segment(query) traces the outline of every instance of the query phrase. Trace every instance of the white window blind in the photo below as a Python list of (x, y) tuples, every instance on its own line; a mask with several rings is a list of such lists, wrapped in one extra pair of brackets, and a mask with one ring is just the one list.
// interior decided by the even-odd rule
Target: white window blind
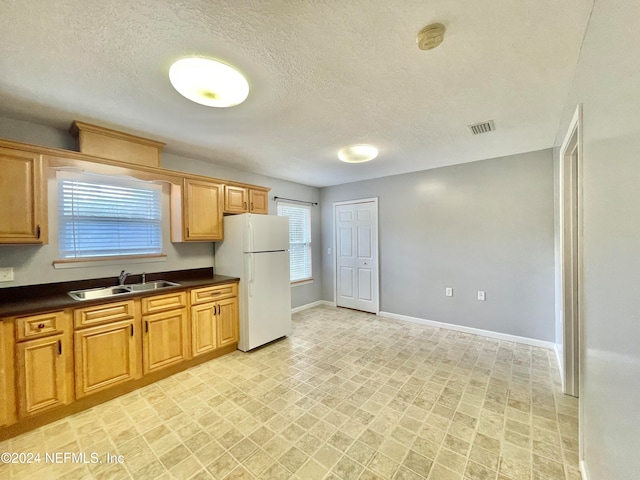
[(297, 282), (312, 279), (311, 244), (310, 217), (310, 207), (279, 202), (278, 201), (277, 210), (279, 216), (289, 216), (289, 222), (290, 262), (290, 282)]
[(59, 249), (61, 259), (105, 257), (136, 255), (162, 254), (162, 193), (160, 185), (124, 177), (117, 177), (83, 173), (60, 171), (57, 173), (58, 187)]

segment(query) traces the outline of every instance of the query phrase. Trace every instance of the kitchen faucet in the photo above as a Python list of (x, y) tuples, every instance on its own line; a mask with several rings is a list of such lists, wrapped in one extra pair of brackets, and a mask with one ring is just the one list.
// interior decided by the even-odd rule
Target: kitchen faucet
[(125, 270), (122, 270), (119, 276), (119, 285), (124, 285), (124, 283), (126, 279), (130, 274), (129, 272), (125, 272)]

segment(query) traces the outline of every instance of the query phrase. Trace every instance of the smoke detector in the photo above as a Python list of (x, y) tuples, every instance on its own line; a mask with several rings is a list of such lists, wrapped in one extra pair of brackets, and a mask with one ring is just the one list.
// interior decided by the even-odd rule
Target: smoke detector
[(418, 47), (422, 50), (430, 50), (440, 45), (444, 39), (445, 27), (439, 23), (433, 23), (420, 30), (417, 36), (417, 41)]

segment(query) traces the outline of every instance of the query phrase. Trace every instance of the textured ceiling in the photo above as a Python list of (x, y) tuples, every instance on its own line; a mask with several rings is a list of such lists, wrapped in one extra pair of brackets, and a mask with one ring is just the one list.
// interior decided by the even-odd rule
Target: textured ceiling
[[(552, 147), (593, 0), (431, 0), (291, 0), (287, 1), (117, 0), (0, 0), (0, 114), (67, 128), (75, 118), (165, 141), (166, 151), (311, 185), (325, 186)], [(172, 90), (167, 73), (173, 60), (189, 55), (208, 56), (235, 66), (249, 78), (251, 90), (246, 102), (236, 107), (220, 110), (191, 103)], [(372, 143), (380, 148), (380, 157), (366, 164), (343, 164), (337, 160), (337, 149), (352, 143)], [(420, 51), (414, 37), (424, 25), (438, 21), (447, 27), (444, 44), (431, 51)], [(497, 131), (472, 137), (465, 125), (494, 119)]]

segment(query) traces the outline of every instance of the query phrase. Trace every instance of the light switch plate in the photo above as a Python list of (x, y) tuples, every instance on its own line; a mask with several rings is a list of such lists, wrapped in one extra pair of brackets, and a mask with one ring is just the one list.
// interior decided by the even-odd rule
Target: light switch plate
[(448, 297), (452, 297), (453, 295), (453, 288), (451, 287), (446, 287), (445, 291), (445, 295)]
[(477, 297), (479, 301), (485, 301), (486, 299), (486, 292), (484, 291), (478, 291), (478, 295)]
[(8, 267), (6, 268), (0, 268), (0, 282), (9, 282), (14, 280), (13, 268), (12, 267)]

